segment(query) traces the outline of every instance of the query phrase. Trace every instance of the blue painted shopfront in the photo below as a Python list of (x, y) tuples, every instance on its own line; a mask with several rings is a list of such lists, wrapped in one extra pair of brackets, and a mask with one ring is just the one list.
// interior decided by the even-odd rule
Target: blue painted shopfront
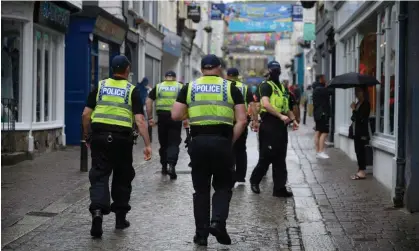
[[(111, 15), (99, 9), (99, 13), (94, 17), (87, 15), (72, 16), (68, 32), (66, 36), (65, 61), (65, 125), (66, 141), (67, 145), (76, 145), (80, 144), (81, 134), (81, 115), (85, 105), (89, 93), (94, 86), (97, 86), (99, 66), (98, 59), (98, 47), (99, 41), (106, 42), (109, 46), (109, 63), (113, 57), (120, 54), (120, 45), (123, 41), (128, 27), (120, 24), (115, 24), (113, 17), (109, 18), (105, 17)], [(112, 34), (106, 32), (110, 30)], [(109, 76), (111, 71), (109, 66)]]
[(295, 57), (296, 65), (296, 69), (297, 73), (296, 84), (301, 88), (299, 89), (304, 90), (304, 70), (305, 72), (304, 63), (304, 56), (302, 52), (300, 55)]

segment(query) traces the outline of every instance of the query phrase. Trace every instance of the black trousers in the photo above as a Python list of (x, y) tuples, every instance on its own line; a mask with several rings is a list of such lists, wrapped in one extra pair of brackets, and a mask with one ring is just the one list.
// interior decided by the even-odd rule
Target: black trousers
[[(132, 208), (129, 204), (132, 188), (131, 183), (135, 176), (135, 171), (132, 164), (133, 160), (132, 154), (133, 146), (133, 141), (132, 136), (113, 133), (100, 133), (102, 134), (92, 133), (91, 147), (92, 167), (89, 173), (89, 179), (91, 184), (90, 191), (90, 195), (91, 203), (89, 209), (91, 211), (100, 209), (105, 216), (111, 212), (120, 213), (127, 213)], [(111, 194), (109, 191), (109, 178), (113, 170), (113, 176)], [(110, 205), (110, 197), (112, 197), (113, 203)]]
[(247, 126), (244, 131), (234, 144), (233, 150), (234, 150), (235, 163), (236, 171), (235, 175), (236, 177), (236, 181), (240, 182), (245, 180), (247, 169), (247, 160), (246, 143), (248, 132)]
[(266, 122), (262, 122), (260, 126), (259, 135), (259, 160), (257, 165), (253, 171), (250, 180), (251, 184), (259, 184), (264, 176), (265, 176), (270, 164), (272, 164), (272, 173), (274, 185), (274, 192), (279, 190), (284, 189), (287, 181), (286, 157), (287, 153), (287, 129), (277, 125)]
[(167, 166), (169, 164), (174, 166), (177, 164), (179, 152), (179, 146), (181, 142), (181, 137), (182, 121), (174, 121), (170, 119), (159, 119), (158, 124), (158, 138), (160, 145), (159, 153), (160, 157), (160, 162), (163, 166)]
[[(196, 227), (196, 233), (200, 236), (206, 237), (209, 235), (208, 228), (211, 222), (217, 222), (224, 226), (228, 217), (229, 211), (229, 205), (232, 195), (232, 189), (234, 185), (234, 174), (232, 152), (232, 143), (231, 139), (219, 136), (204, 135), (202, 136), (197, 136), (192, 139), (190, 147), (188, 149), (190, 154), (192, 166), (192, 181), (195, 192), (193, 195), (194, 214)], [(215, 191), (212, 198), (212, 216), (210, 221), (211, 189), (211, 179), (212, 185)]]
[(368, 140), (364, 140), (359, 138), (355, 138), (354, 141), (354, 146), (358, 164), (359, 168), (359, 170), (366, 170), (366, 153), (365, 146), (368, 145), (369, 141)]

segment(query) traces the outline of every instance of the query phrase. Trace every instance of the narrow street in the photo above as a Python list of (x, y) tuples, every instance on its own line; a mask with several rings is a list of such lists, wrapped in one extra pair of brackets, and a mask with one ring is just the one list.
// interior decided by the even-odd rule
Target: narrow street
[[(208, 248), (196, 248), (192, 242), (194, 231), (194, 223), (192, 209), (192, 186), (188, 164), (189, 158), (182, 143), (178, 167), (179, 173), (177, 181), (173, 181), (161, 176), (156, 141), (154, 141), (154, 155), (151, 162), (144, 164), (140, 144), (136, 149), (138, 153), (135, 158), (136, 176), (133, 183), (133, 192), (131, 198), (132, 211), (127, 215), (132, 226), (124, 231), (114, 231), (114, 215), (105, 216), (104, 225), (104, 234), (102, 240), (93, 240), (90, 236), (90, 216), (87, 209), (89, 202), (87, 182), (77, 185), (77, 189), (41, 210), (42, 214), (27, 215), (15, 224), (4, 228), (2, 232), (2, 242), (3, 250), (129, 250), (261, 250), (381, 250), (419, 250), (419, 215), (412, 215), (402, 210), (393, 210), (390, 196), (380, 184), (370, 176), (366, 181), (351, 181), (349, 177), (356, 169), (356, 164), (348, 159), (345, 154), (335, 149), (328, 149), (331, 159), (319, 161), (315, 159), (312, 141), (313, 134), (312, 125), (301, 126), (299, 131), (290, 133), (288, 157), (289, 184), (295, 195), (294, 199), (279, 199), (271, 196), (272, 190), (271, 173), (261, 184), (262, 193), (258, 196), (252, 193), (248, 184), (235, 188), (227, 227), (233, 241), (230, 247), (219, 245), (214, 238), (210, 236)], [(249, 176), (257, 161), (257, 146), (255, 133), (250, 133), (248, 141)], [(71, 168), (78, 170), (75, 162)], [(42, 188), (34, 186), (34, 190)]]

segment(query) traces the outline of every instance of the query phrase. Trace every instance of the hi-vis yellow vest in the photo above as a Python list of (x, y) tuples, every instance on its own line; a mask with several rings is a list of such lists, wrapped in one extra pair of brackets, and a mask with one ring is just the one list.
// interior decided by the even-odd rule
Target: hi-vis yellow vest
[(165, 81), (156, 85), (156, 110), (159, 111), (170, 111), (172, 107), (175, 102), (179, 92), (182, 87), (183, 86), (179, 83), (175, 81)]
[(247, 98), (248, 90), (248, 86), (244, 84), (241, 82), (236, 81), (236, 86), (241, 92), (243, 96), (245, 104), (246, 109), (246, 111), (248, 107)]
[[(270, 103), (277, 112), (283, 113), (287, 113), (289, 110), (288, 98), (288, 93), (286, 89), (281, 83), (280, 87), (278, 87), (275, 83), (271, 81), (267, 81), (266, 83), (270, 85), (272, 88), (272, 93), (270, 97)], [(263, 102), (261, 99), (261, 108), (260, 112), (267, 112), (263, 104)]]
[(133, 121), (132, 104), (131, 97), (135, 86), (130, 83), (126, 80), (115, 80), (110, 78), (99, 82), (98, 88), (98, 93), (96, 98), (97, 104), (94, 110), (92, 117), (92, 123), (99, 123), (122, 126), (131, 128)]
[(234, 115), (234, 102), (231, 95), (231, 82), (228, 81), (216, 76), (204, 76), (188, 84), (187, 102), (188, 106), (188, 112), (190, 121), (190, 125), (217, 125), (222, 124), (233, 125)]

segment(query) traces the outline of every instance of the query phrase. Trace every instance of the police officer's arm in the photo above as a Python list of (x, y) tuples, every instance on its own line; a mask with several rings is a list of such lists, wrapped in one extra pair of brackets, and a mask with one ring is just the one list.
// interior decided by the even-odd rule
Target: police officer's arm
[(153, 101), (157, 100), (156, 99), (156, 87), (154, 87), (150, 92), (146, 100), (146, 107), (147, 117), (148, 119), (152, 119)]
[(258, 119), (257, 114), (255, 110), (256, 110), (256, 104), (255, 104), (252, 92), (249, 89), (247, 92), (246, 101), (250, 108), (251, 116), (252, 116), (252, 120), (257, 121)]
[(88, 136), (91, 119), (91, 116), (96, 106), (96, 98), (98, 91), (95, 87), (89, 94), (86, 105), (83, 111), (82, 116), (83, 136), (85, 140)]
[(270, 85), (266, 83), (262, 83), (260, 87), (261, 104), (267, 111), (268, 112), (274, 116), (278, 117), (279, 118), (284, 121), (286, 121), (288, 118), (275, 110), (272, 106), (270, 102), (270, 96), (271, 96), (273, 91), (271, 86)]
[(295, 104), (295, 102), (291, 95), (289, 95), (288, 103), (289, 105), (287, 115), (290, 119), (295, 121), (295, 116), (293, 112), (293, 108)]
[(187, 100), (188, 84), (185, 84), (180, 91), (176, 100), (176, 101), (173, 106), (171, 111), (171, 115), (172, 119), (176, 121), (180, 121), (184, 120), (188, 118), (187, 105)]
[(233, 143), (240, 137), (247, 125), (247, 114), (242, 93), (241, 92), (238, 88), (233, 85), (231, 85), (231, 95), (235, 105), (234, 104), (235, 119), (236, 123), (234, 124), (233, 131)]
[(146, 147), (150, 147), (150, 137), (149, 137), (147, 125), (145, 120), (143, 108), (143, 103), (142, 105), (140, 94), (136, 89), (138, 87), (135, 87), (133, 92), (131, 96), (132, 106), (132, 111), (134, 115), (136, 124), (140, 135), (141, 135), (144, 141), (144, 143)]

